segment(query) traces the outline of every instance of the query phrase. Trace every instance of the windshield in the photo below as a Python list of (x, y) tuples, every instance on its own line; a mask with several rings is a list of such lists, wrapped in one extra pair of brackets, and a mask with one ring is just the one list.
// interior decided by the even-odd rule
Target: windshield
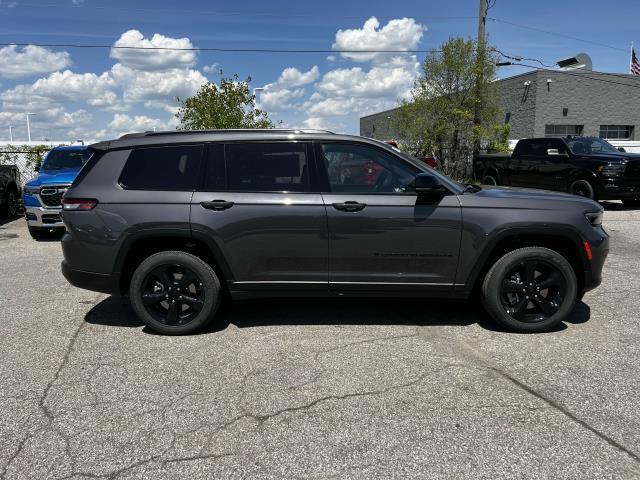
[(89, 150), (84, 149), (82, 150), (51, 150), (48, 154), (42, 166), (42, 170), (56, 170), (74, 168), (81, 168), (86, 163), (90, 156)]
[(598, 138), (589, 138), (580, 137), (576, 138), (567, 139), (567, 143), (571, 151), (575, 154), (587, 154), (610, 153), (618, 153), (618, 150), (612, 145), (606, 141)]

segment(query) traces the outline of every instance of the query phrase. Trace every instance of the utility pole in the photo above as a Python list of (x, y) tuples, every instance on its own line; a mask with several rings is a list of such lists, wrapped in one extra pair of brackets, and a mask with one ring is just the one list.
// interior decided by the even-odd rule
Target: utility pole
[[(477, 127), (481, 125), (481, 113), (484, 105), (483, 92), (482, 93), (484, 81), (483, 74), (486, 58), (486, 34), (485, 32), (487, 13), (490, 0), (479, 0), (479, 8), (478, 29), (476, 58), (477, 66), (476, 93), (476, 105), (474, 111), (474, 126)], [(473, 147), (473, 155), (477, 154), (480, 149), (480, 139), (475, 137)]]
[(28, 137), (28, 141), (31, 142), (30, 119), (29, 118), (29, 117), (37, 114), (33, 113), (26, 113), (27, 129)]
[(13, 126), (11, 125), (9, 125), (10, 142), (11, 143), (13, 143), (13, 136), (12, 132)]

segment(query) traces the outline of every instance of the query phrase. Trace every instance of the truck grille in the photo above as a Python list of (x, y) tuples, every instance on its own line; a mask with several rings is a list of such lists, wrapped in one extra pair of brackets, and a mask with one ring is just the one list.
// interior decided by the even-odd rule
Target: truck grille
[(42, 187), (40, 191), (40, 197), (43, 204), (47, 207), (61, 207), (62, 203), (62, 198), (68, 187), (69, 186), (48, 186), (46, 187)]

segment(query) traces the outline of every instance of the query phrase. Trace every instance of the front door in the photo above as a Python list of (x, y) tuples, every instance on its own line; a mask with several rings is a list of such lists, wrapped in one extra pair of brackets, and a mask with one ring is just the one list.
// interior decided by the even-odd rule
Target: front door
[(317, 149), (320, 167), (324, 165), (327, 178), (323, 196), (327, 211), (329, 236), (329, 280), (331, 289), (369, 291), (450, 290), (454, 283), (461, 236), (461, 209), (456, 195), (449, 195), (430, 203), (419, 201), (412, 187), (415, 176), (420, 170), (409, 162), (378, 147), (352, 143), (331, 142), (319, 145)]
[(191, 207), (191, 224), (194, 235), (204, 235), (213, 242), (227, 263), (232, 277), (227, 279), (233, 291), (280, 290), (326, 291), (328, 286), (327, 224), (324, 204), (320, 193), (311, 193), (310, 183), (311, 145), (304, 142), (242, 142), (244, 143), (209, 144), (202, 186), (193, 195)]

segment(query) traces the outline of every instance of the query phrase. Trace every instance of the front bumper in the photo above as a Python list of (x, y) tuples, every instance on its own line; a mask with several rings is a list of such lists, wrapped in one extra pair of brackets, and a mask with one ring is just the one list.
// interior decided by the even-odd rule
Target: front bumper
[(640, 198), (640, 179), (631, 179), (623, 177), (614, 177), (610, 178), (600, 177), (596, 187), (598, 200), (616, 200)]
[(610, 247), (610, 237), (601, 227), (592, 231), (586, 240), (588, 241), (592, 254), (592, 259), (586, 262), (584, 273), (584, 292), (594, 289), (600, 285), (602, 281), (602, 272)]
[(64, 228), (65, 226), (61, 217), (61, 209), (30, 206), (25, 206), (25, 218), (28, 226), (32, 227), (47, 228)]

